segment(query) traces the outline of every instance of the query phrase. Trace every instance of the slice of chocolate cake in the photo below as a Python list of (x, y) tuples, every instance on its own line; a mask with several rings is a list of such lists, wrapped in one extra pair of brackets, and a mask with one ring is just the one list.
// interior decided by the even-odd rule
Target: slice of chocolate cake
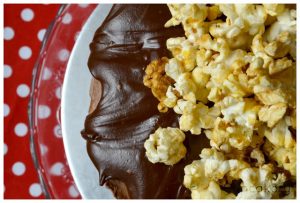
[(90, 157), (99, 172), (100, 184), (108, 186), (117, 198), (145, 199), (150, 198), (190, 198), (190, 192), (183, 186), (184, 166), (191, 163), (194, 159), (198, 159), (202, 148), (209, 146), (209, 142), (205, 136), (194, 136), (187, 133), (184, 143), (187, 149), (187, 153), (184, 159), (172, 166), (150, 163), (145, 155), (144, 142), (158, 127), (178, 127), (178, 116), (171, 109), (166, 113), (160, 113), (157, 109), (158, 100), (152, 95), (151, 90), (142, 83), (145, 72), (145, 68), (152, 60), (171, 55), (166, 47), (166, 40), (171, 37), (184, 36), (183, 28), (179, 26), (165, 29), (164, 24), (172, 17), (166, 5), (145, 4), (137, 5), (114, 5), (108, 16), (95, 33), (93, 41), (90, 45), (91, 52), (88, 64), (90, 71), (94, 78), (91, 84), (91, 99), (90, 112), (85, 121), (85, 127), (81, 134), (87, 141), (87, 150)]

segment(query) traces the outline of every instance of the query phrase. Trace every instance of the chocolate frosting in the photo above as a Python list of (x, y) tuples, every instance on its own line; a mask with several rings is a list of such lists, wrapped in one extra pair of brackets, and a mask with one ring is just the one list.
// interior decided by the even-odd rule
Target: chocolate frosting
[(100, 180), (100, 185), (106, 185), (111, 188), (117, 198), (124, 198), (141, 199), (154, 198), (160, 199), (167, 198), (190, 198), (190, 192), (183, 186), (184, 166), (191, 163), (194, 159), (198, 159), (202, 148), (210, 146), (205, 135), (194, 136), (187, 133), (184, 143), (187, 149), (187, 156), (177, 164), (170, 166), (150, 163), (145, 155), (144, 142), (158, 127), (178, 127), (178, 116), (171, 109), (166, 113), (160, 113), (157, 109), (158, 100), (152, 94), (150, 89), (143, 85), (144, 69), (151, 61), (166, 56), (171, 56), (166, 47), (166, 40), (171, 37), (185, 36), (181, 26), (169, 28), (164, 28), (165, 22), (170, 19), (171, 15), (166, 5), (145, 4), (135, 5), (114, 5), (112, 9), (102, 25), (98, 28), (90, 45), (91, 52), (88, 64), (91, 73), (95, 79), (102, 82), (102, 97), (95, 110), (86, 117), (84, 129), (81, 134), (87, 141), (87, 150), (90, 157), (99, 172)]

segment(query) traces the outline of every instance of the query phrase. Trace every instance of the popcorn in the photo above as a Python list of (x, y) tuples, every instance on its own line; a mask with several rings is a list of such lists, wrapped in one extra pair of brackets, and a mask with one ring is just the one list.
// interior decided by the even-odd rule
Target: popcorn
[(194, 104), (196, 101), (197, 87), (193, 80), (192, 79), (192, 74), (188, 72), (181, 74), (178, 78), (175, 84), (175, 89), (182, 95), (185, 100), (192, 101)]
[(285, 5), (281, 4), (263, 4), (265, 10), (267, 14), (271, 15), (272, 16), (276, 16), (280, 14), (284, 11), (285, 7)]
[(274, 150), (270, 152), (270, 157), (277, 162), (279, 166), (283, 167), (285, 170), (289, 171), (291, 175), (295, 177), (296, 175), (296, 147), (292, 148), (288, 148), (280, 147), (279, 148), (275, 148)]
[(172, 53), (178, 61), (181, 61), (185, 71), (190, 71), (195, 67), (196, 61), (196, 47), (190, 42), (183, 37), (180, 37), (176, 38), (171, 38), (167, 40), (167, 47)]
[(222, 12), (220, 10), (218, 5), (213, 5), (209, 7), (208, 6), (208, 10), (207, 19), (210, 21), (214, 21), (212, 20), (218, 19), (216, 18), (222, 15)]
[[(296, 141), (295, 137), (296, 123), (296, 15), (295, 6), (279, 4), (218, 4), (206, 5), (198, 4), (178, 5), (168, 4), (172, 17), (164, 26), (168, 27), (181, 24), (185, 32), (185, 36), (167, 39), (167, 48), (172, 52), (172, 57), (164, 64), (166, 77), (161, 71), (156, 78), (167, 77), (174, 80), (170, 83), (163, 81), (163, 87), (155, 90), (155, 85), (151, 84), (153, 95), (159, 97), (161, 112), (173, 107), (174, 112), (180, 115), (178, 130), (189, 131), (195, 135), (199, 135), (204, 130), (205, 135), (210, 141), (211, 148), (203, 149), (200, 155), (200, 160), (195, 160), (185, 167), (184, 186), (191, 190), (192, 198), (208, 199), (231, 198), (245, 199), (264, 198), (295, 198), (295, 188), (290, 189), (293, 194), (285, 195), (273, 189), (280, 187), (287, 181), (296, 181)], [(242, 191), (236, 195), (225, 192), (223, 188), (230, 188), (233, 180), (241, 180)]]
[(186, 166), (184, 169), (185, 176), (184, 177), (184, 183), (183, 181), (184, 186), (192, 190), (203, 189), (207, 188), (208, 187), (210, 182), (208, 177), (206, 177), (204, 169), (204, 162), (200, 160), (195, 160), (197, 161), (193, 161), (192, 164)]
[(177, 25), (184, 21), (185, 20), (198, 20), (201, 22), (203, 22), (206, 18), (208, 14), (208, 10), (206, 6), (205, 5), (187, 4), (186, 5), (180, 4), (176, 5), (172, 4), (168, 4), (169, 9), (172, 15), (172, 18), (164, 25), (167, 27)]
[(269, 90), (262, 92), (260, 92), (256, 93), (257, 98), (265, 105), (273, 105), (279, 103), (287, 103), (284, 92), (280, 89), (277, 89), (273, 90)]
[(266, 53), (265, 50), (264, 44), (263, 37), (261, 34), (257, 34), (253, 39), (251, 47), (253, 54), (257, 57), (259, 57), (263, 59), (264, 61), (263, 68), (267, 68), (269, 65), (273, 60), (273, 58)]
[(224, 59), (229, 55), (230, 51), (230, 49), (228, 43), (223, 39), (222, 38), (212, 39), (210, 35), (209, 34), (205, 34), (201, 36), (200, 36), (195, 43), (197, 45), (201, 48), (203, 48), (207, 50), (211, 50), (215, 52), (219, 52), (219, 54), (217, 57), (216, 62), (219, 62)]
[(243, 73), (237, 74), (239, 75), (230, 74), (227, 79), (224, 80), (223, 85), (225, 90), (225, 94), (232, 95), (230, 96), (237, 97), (243, 97), (247, 96), (251, 94), (251, 90), (248, 84), (248, 82), (247, 75)]
[(270, 56), (277, 59), (277, 58), (281, 58), (288, 54), (291, 51), (293, 42), (293, 38), (289, 32), (282, 32), (277, 36), (276, 41), (273, 41), (267, 44), (264, 49), (265, 49), (265, 52)]
[[(284, 70), (292, 66), (292, 60), (290, 60), (286, 57), (284, 57), (290, 50), (291, 49), (288, 44), (285, 44), (279, 41), (280, 40), (284, 40), (279, 38), (280, 39), (277, 41), (273, 41), (268, 44), (265, 47), (263, 44), (263, 39), (261, 35), (256, 35), (253, 40), (252, 49), (255, 56), (263, 58), (264, 62), (264, 63), (263, 67), (269, 69), (269, 74), (272, 75)], [(284, 34), (289, 34), (287, 33), (283, 33), (278, 37), (280, 37)], [(275, 58), (280, 58), (276, 60), (275, 59)]]
[(256, 162), (256, 166), (262, 166), (265, 162), (265, 160), (263, 152), (257, 148), (256, 148), (251, 152), (250, 156), (252, 159), (256, 159), (257, 163)]
[[(224, 154), (213, 149), (204, 148), (200, 155), (201, 159), (194, 161), (189, 165), (186, 166), (184, 170), (185, 174), (184, 179), (184, 185), (191, 190), (192, 198), (206, 199), (217, 198), (235, 198), (234, 194), (222, 191), (219, 185), (219, 181), (226, 180), (228, 181), (241, 179), (242, 181), (241, 188), (242, 186), (242, 191), (237, 194), (236, 199), (242, 199), (271, 198), (278, 195), (278, 187), (282, 186), (287, 179), (287, 177), (282, 173), (274, 174), (274, 167), (270, 164), (263, 164), (264, 160), (261, 161), (259, 167), (251, 167), (249, 164), (242, 160), (234, 159), (228, 159)], [(251, 153), (256, 155), (256, 157), (261, 157), (262, 155), (259, 150), (255, 150)], [(262, 158), (258, 158), (260, 161)]]
[(243, 181), (241, 185), (242, 187), (242, 192), (238, 193), (237, 198), (240, 199), (269, 198), (276, 195), (279, 190), (274, 190), (274, 187), (280, 187), (286, 180), (286, 176), (280, 172), (275, 179), (273, 174), (274, 170), (271, 164), (265, 164), (257, 168), (249, 166), (246, 162), (233, 159), (228, 159), (221, 153), (211, 149), (203, 149), (200, 156), (203, 159), (195, 161), (191, 164), (185, 167), (184, 185), (192, 191), (192, 198), (199, 198), (203, 199), (208, 198), (235, 198), (234, 194), (229, 194), (221, 190), (218, 181), (225, 178), (234, 180), (239, 179)]
[(244, 99), (239, 99), (232, 97), (228, 96), (230, 97), (225, 97), (222, 102), (220, 102), (216, 105), (220, 105), (222, 110), (221, 111), (224, 116), (224, 120), (228, 122), (230, 122), (234, 120), (237, 124), (253, 129), (253, 128), (257, 121), (257, 116), (260, 106), (255, 100), (246, 98)]
[(253, 58), (249, 66), (249, 67), (246, 72), (247, 76), (254, 77), (252, 76), (264, 75), (265, 73), (266, 72), (262, 69), (264, 62), (263, 58), (259, 57), (253, 57)]
[(178, 101), (177, 99), (177, 104), (175, 105), (174, 110), (177, 114), (183, 114), (184, 109), (189, 109), (193, 108), (194, 103), (190, 101), (187, 101), (183, 99), (179, 99)]
[(235, 197), (236, 196), (232, 193), (228, 193), (222, 190), (221, 189), (219, 185), (219, 184), (214, 181), (210, 181), (209, 185), (206, 189), (200, 190), (191, 190), (192, 192), (191, 197), (192, 195), (192, 199), (234, 199)]
[(172, 15), (172, 17), (167, 23), (166, 21), (165, 27), (168, 27), (178, 25), (182, 23), (185, 33), (188, 39), (193, 42), (195, 41), (197, 36), (201, 35), (208, 32), (208, 27), (210, 23), (205, 22), (205, 18), (214, 19), (217, 15), (217, 17), (222, 14), (218, 12), (218, 8), (213, 8), (207, 9), (209, 8), (204, 5), (194, 5), (189, 4), (185, 5), (181, 4), (176, 5), (170, 4), (168, 6), (170, 11)]
[(294, 129), (296, 129), (296, 109), (292, 109), (290, 115), (290, 125), (288, 126), (290, 126)]
[(280, 173), (274, 178), (272, 165), (268, 164), (266, 164), (258, 168), (246, 168), (241, 171), (240, 176), (241, 180), (243, 181), (241, 185), (242, 187), (242, 192), (241, 192), (237, 195), (237, 199), (270, 199), (278, 193), (278, 187), (283, 185), (287, 178), (286, 177), (283, 173)]
[(165, 69), (166, 75), (173, 79), (173, 80), (177, 81), (179, 76), (180, 76), (182, 72), (183, 73), (185, 72), (184, 69), (183, 64), (178, 60), (174, 58), (172, 58), (172, 60), (171, 58), (165, 66)]
[(208, 65), (210, 61), (213, 54), (213, 51), (211, 50), (207, 50), (203, 48), (200, 48), (200, 49), (196, 51), (196, 63), (199, 68), (203, 68), (203, 67)]
[(207, 97), (209, 101), (211, 101), (217, 103), (217, 102), (221, 101), (224, 96), (221, 88), (216, 87), (212, 87)]
[(264, 151), (270, 159), (276, 161), (278, 164), (278, 166), (282, 167), (286, 170), (289, 171), (292, 177), (292, 180), (295, 179), (296, 173), (296, 144), (295, 146), (291, 148), (279, 147), (274, 145), (268, 140), (264, 143), (263, 147)]
[(202, 132), (201, 131), (202, 128), (206, 129), (213, 128), (214, 126), (214, 122), (217, 117), (220, 113), (219, 109), (216, 107), (209, 108), (201, 102), (197, 104), (191, 104), (191, 101), (188, 106), (186, 104), (182, 110), (182, 116), (181, 116), (179, 121), (180, 129), (184, 131), (191, 131), (192, 134), (198, 135)]
[(237, 4), (233, 5), (225, 4), (220, 4), (219, 6), (220, 10), (227, 18), (226, 22), (220, 23), (215, 24), (210, 27), (210, 34), (214, 37), (225, 37), (229, 39), (237, 36), (243, 33), (247, 32), (251, 35), (253, 35), (264, 32), (264, 23), (267, 17), (266, 13), (262, 6), (258, 5), (244, 4)]
[(296, 72), (296, 65), (294, 61), (292, 65), (292, 66), (282, 71), (278, 74), (273, 75), (269, 78), (272, 78), (272, 82), (276, 88), (280, 89), (281, 91), (282, 96), (285, 98), (287, 106), (294, 109), (296, 108), (296, 76), (295, 78)]
[(145, 141), (144, 146), (146, 150), (146, 155), (149, 161), (153, 163), (163, 163), (167, 165), (173, 165), (180, 161), (185, 155), (186, 153), (186, 149), (184, 145), (183, 144), (184, 138), (185, 140), (185, 134), (180, 130), (181, 129), (168, 127), (169, 128), (158, 128), (153, 135), (152, 133), (149, 138)]
[(249, 146), (253, 148), (258, 148), (262, 146), (260, 145), (263, 145), (265, 141), (265, 134), (264, 136), (265, 130), (265, 124), (261, 122), (259, 122), (257, 126), (257, 130), (253, 132), (252, 138), (251, 142)]
[(191, 190), (193, 199), (197, 198), (198, 199), (222, 199), (226, 198), (230, 199), (235, 198), (235, 194), (229, 193), (229, 194), (221, 189), (217, 181), (223, 179), (225, 176), (227, 174), (231, 176), (237, 175), (242, 168), (248, 167), (248, 164), (242, 161), (234, 160), (226, 160), (223, 154), (212, 149), (206, 148), (202, 150), (200, 157), (203, 159), (194, 161), (193, 160), (192, 164), (186, 166), (184, 169), (185, 174), (184, 179), (184, 185)]
[(286, 7), (283, 11), (278, 14), (277, 15), (277, 21), (273, 23), (270, 27), (266, 32), (266, 38), (268, 42), (274, 41), (279, 34), (286, 31), (294, 35), (296, 34), (296, 11), (292, 9), (287, 9)]
[[(206, 130), (205, 132), (206, 136), (210, 139), (210, 144), (217, 149), (221, 149), (225, 145), (228, 147), (233, 148), (231, 147), (236, 148), (240, 150), (242, 150), (249, 146), (251, 143), (252, 138), (253, 134), (253, 130), (247, 127), (236, 125), (238, 124), (231, 124), (233, 123), (228, 124), (224, 119), (218, 118), (217, 118), (214, 125), (215, 125), (213, 129), (211, 130)], [(230, 150), (226, 150), (224, 151), (228, 151)]]
[(287, 107), (286, 104), (282, 103), (278, 103), (270, 106), (265, 106), (260, 109), (258, 114), (259, 118), (260, 121), (267, 122), (268, 127), (272, 128), (284, 115), (286, 111)]
[(166, 93), (166, 97), (163, 101), (164, 105), (168, 107), (169, 108), (173, 108), (177, 103), (179, 93), (171, 86), (169, 86)]
[(203, 68), (202, 68), (198, 66), (192, 71), (192, 78), (194, 82), (195, 82), (198, 87), (205, 87), (210, 78), (210, 75), (209, 75), (204, 72)]
[(272, 75), (282, 71), (292, 66), (292, 61), (285, 57), (281, 59), (279, 59), (270, 64), (269, 69), (269, 74)]
[(165, 98), (165, 94), (167, 91), (168, 86), (173, 83), (173, 80), (165, 74), (165, 65), (168, 61), (169, 60), (165, 57), (162, 58), (151, 62), (147, 67), (145, 71), (146, 73), (143, 80), (144, 85), (150, 88), (153, 94), (160, 102), (158, 105), (158, 110), (162, 112), (166, 112), (168, 109), (162, 102)]
[(284, 43), (289, 49), (289, 54), (294, 58), (292, 59), (296, 60), (296, 11), (293, 9), (289, 9), (285, 8), (283, 11), (278, 14), (277, 15), (277, 21), (272, 24), (266, 31), (265, 35), (265, 39), (269, 42), (275, 41), (277, 37), (278, 38), (282, 37), (282, 34), (285, 33), (285, 36), (288, 32), (289, 38), (290, 43)]
[(265, 136), (275, 147), (280, 148), (278, 147), (292, 148), (296, 146), (296, 142), (293, 138), (286, 121), (285, 119), (281, 119), (272, 129), (265, 129), (265, 133), (264, 131)]
[(234, 37), (228, 38), (226, 40), (227, 42), (229, 47), (234, 50), (235, 49), (241, 49), (245, 50), (249, 48), (247, 47), (250, 47), (253, 37), (253, 36), (248, 33), (240, 33), (240, 34)]
[(226, 175), (232, 179), (238, 179), (241, 171), (242, 170), (246, 168), (250, 167), (249, 164), (244, 161), (235, 159), (226, 159), (226, 158), (222, 153), (217, 151), (214, 149), (209, 149), (205, 148), (207, 149), (203, 149), (200, 155), (201, 159), (204, 163), (205, 171), (206, 176), (209, 177), (214, 180), (221, 180)]

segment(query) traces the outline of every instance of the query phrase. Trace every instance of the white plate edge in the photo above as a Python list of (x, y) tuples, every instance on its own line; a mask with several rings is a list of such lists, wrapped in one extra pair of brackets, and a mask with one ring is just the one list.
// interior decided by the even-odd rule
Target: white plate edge
[[(66, 155), (71, 172), (72, 175), (76, 185), (83, 199), (87, 199), (94, 198), (96, 197), (91, 197), (86, 194), (85, 194), (83, 186), (78, 183), (80, 182), (76, 174), (76, 169), (70, 160), (72, 160), (72, 153), (71, 153), (68, 145), (67, 130), (64, 125), (64, 123), (66, 123), (65, 111), (66, 107), (66, 97), (68, 90), (68, 84), (70, 81), (70, 72), (72, 65), (74, 62), (74, 58), (76, 55), (76, 51), (81, 43), (82, 38), (84, 37), (89, 30), (92, 26), (96, 30), (100, 26), (100, 22), (99, 24), (93, 23), (98, 19), (96, 19), (99, 13), (106, 9), (110, 9), (107, 11), (108, 13), (112, 6), (112, 4), (102, 4), (97, 6), (90, 16), (81, 30), (80, 34), (77, 39), (74, 45), (71, 55), (70, 55), (66, 70), (63, 84), (62, 88), (61, 109), (61, 125), (63, 141)], [(87, 151), (82, 152), (87, 154)], [(84, 120), (86, 118), (80, 118)], [(84, 141), (83, 138), (79, 137)], [(82, 130), (83, 128), (85, 126), (82, 126)], [(91, 34), (94, 35), (94, 32)], [(80, 132), (77, 133), (80, 135)], [(97, 179), (98, 182), (98, 176), (96, 179)], [(88, 112), (86, 112), (87, 116)], [(90, 41), (91, 42), (92, 38)]]

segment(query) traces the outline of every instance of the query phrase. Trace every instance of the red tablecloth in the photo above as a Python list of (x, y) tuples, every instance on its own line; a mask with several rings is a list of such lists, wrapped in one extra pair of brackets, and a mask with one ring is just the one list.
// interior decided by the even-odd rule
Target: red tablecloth
[(39, 53), (42, 39), (46, 29), (58, 11), (59, 5), (50, 4), (46, 5), (38, 4), (40, 5), (12, 5), (6, 4), (4, 7), (4, 199), (16, 198), (20, 199), (27, 198), (44, 198), (35, 168), (30, 154), (29, 143), (29, 134), (28, 115), (27, 116), (30, 87), (32, 80), (32, 70)]

